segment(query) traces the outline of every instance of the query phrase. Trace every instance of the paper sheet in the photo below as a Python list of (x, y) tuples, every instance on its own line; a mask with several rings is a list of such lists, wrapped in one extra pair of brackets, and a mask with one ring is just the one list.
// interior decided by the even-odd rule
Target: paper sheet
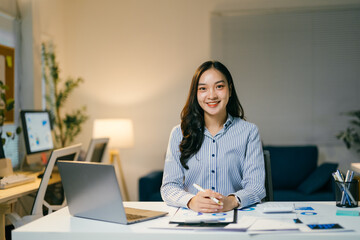
[(223, 228), (225, 229), (244, 229), (244, 230), (249, 228), (258, 218), (254, 216), (243, 216), (239, 219), (238, 219), (237, 223), (229, 224), (228, 225)]
[(234, 211), (215, 213), (204, 213), (196, 212), (186, 208), (179, 208), (172, 218), (171, 217), (170, 223), (198, 223), (202, 222), (207, 223), (229, 223), (234, 221)]
[(299, 226), (298, 225), (294, 223), (292, 219), (286, 219), (278, 220), (280, 219), (262, 218), (257, 218), (255, 222), (251, 225), (248, 231), (272, 231), (295, 230), (299, 230)]

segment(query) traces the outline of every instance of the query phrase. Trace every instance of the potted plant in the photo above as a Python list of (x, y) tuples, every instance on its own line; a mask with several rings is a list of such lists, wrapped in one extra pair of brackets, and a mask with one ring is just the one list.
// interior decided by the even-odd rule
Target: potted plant
[(15, 102), (13, 98), (8, 98), (7, 100), (5, 92), (8, 88), (8, 86), (3, 83), (4, 82), (0, 80), (0, 135), (1, 139), (0, 148), (0, 159), (5, 157), (3, 146), (5, 145), (6, 141), (6, 139), (14, 139), (16, 134), (20, 134), (21, 132), (21, 128), (19, 127), (16, 128), (15, 132), (7, 131), (3, 137), (3, 127), (5, 123), (6, 119), (6, 113), (13, 110), (14, 108), (14, 104)]
[(355, 110), (357, 111), (353, 111), (345, 113), (343, 114), (353, 118), (349, 121), (350, 125), (350, 126), (345, 129), (347, 130), (342, 131), (337, 135), (336, 136), (337, 138), (343, 141), (348, 149), (352, 148), (353, 149), (358, 153), (360, 153), (360, 110)]
[(63, 113), (63, 106), (70, 95), (80, 84), (85, 81), (81, 78), (74, 79), (69, 77), (63, 84), (59, 76), (59, 69), (55, 53), (51, 44), (47, 44), (43, 43), (42, 45), (43, 77), (45, 81), (47, 90), (46, 91), (46, 98), (47, 108), (50, 112), (56, 147), (64, 147), (72, 143), (74, 139), (82, 130), (82, 124), (89, 118), (86, 114), (86, 107), (84, 106), (75, 110), (71, 113)]
[(3, 176), (11, 175), (13, 172), (11, 162), (11, 160), (5, 157), (5, 153), (3, 147), (6, 142), (6, 139), (13, 139), (15, 138), (15, 134), (19, 134), (21, 132), (21, 128), (17, 127), (14, 133), (10, 131), (5, 132), (7, 133), (3, 137), (3, 127), (5, 123), (6, 119), (6, 116), (7, 112), (12, 111), (14, 108), (14, 102), (15, 102), (13, 98), (8, 98), (7, 100), (5, 92), (8, 88), (8, 86), (4, 84), (2, 80), (0, 80), (0, 138), (1, 136), (0, 143), (0, 162), (2, 166), (0, 169), (0, 177), (5, 177)]

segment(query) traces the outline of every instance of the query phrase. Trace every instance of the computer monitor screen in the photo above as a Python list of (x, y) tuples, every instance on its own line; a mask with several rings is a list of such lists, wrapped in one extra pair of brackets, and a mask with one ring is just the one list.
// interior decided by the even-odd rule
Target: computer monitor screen
[(48, 158), (49, 154), (54, 147), (52, 138), (50, 118), (49, 112), (45, 111), (22, 110), (20, 113), (21, 117), (23, 130), (26, 149), (26, 160), (28, 164), (40, 163), (45, 164)]

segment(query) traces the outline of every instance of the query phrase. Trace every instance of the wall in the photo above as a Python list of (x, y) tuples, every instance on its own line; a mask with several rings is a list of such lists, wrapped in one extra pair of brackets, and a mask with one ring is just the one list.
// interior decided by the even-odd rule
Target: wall
[(6, 13), (7, 15), (14, 16), (16, 15), (16, 6), (15, 1), (11, 0), (0, 0), (0, 10), (2, 13)]
[(83, 128), (87, 130), (77, 139), (87, 145), (91, 136), (92, 123), (95, 118), (130, 118), (134, 121), (135, 145), (133, 149), (119, 149), (124, 168), (131, 199), (137, 199), (137, 188), (138, 178), (155, 169), (162, 169), (169, 135), (172, 127), (179, 123), (179, 115), (186, 98), (188, 88), (193, 72), (198, 65), (210, 57), (209, 52), (210, 47), (209, 34), (210, 29), (209, 18), (212, 2), (208, 5), (203, 1), (198, 1), (194, 4), (190, 1), (106, 1), (101, 6), (94, 1), (74, 1), (66, 5), (66, 28), (65, 32), (66, 56), (66, 71), (73, 76), (82, 76), (85, 80), (84, 87), (78, 90), (71, 100), (71, 107), (78, 107), (86, 103), (90, 118)]
[[(347, 8), (291, 9), (284, 10), (260, 11), (219, 12), (212, 15), (212, 33), (213, 57), (225, 63), (230, 69), (248, 120), (256, 123), (259, 128), (264, 145), (289, 145), (316, 144), (320, 149), (321, 161), (332, 161), (340, 162), (339, 168), (344, 171), (350, 168), (350, 163), (356, 159), (335, 136), (349, 125), (350, 118), (340, 114), (359, 109), (360, 97), (359, 65), (360, 61), (360, 5)], [(342, 158), (337, 150), (336, 159), (333, 153), (334, 147), (343, 153)]]
[(85, 82), (68, 101), (68, 110), (86, 104), (90, 117), (77, 141), (83, 143), (85, 150), (92, 135), (92, 123), (95, 118), (130, 118), (134, 121), (135, 139), (135, 148), (120, 150), (131, 199), (136, 200), (138, 196), (137, 184), (139, 177), (155, 169), (162, 169), (169, 134), (173, 126), (179, 123), (179, 115), (185, 101), (192, 76), (197, 66), (204, 61), (210, 58), (210, 12), (238, 9), (274, 8), (346, 4), (360, 1), (273, 1), (259, 0), (255, 1), (215, 0), (181, 0), (177, 1), (159, 0), (112, 0), (98, 1), (94, 0), (48, 1), (39, 1), (41, 33), (47, 35), (51, 30), (55, 41), (59, 44), (57, 49), (61, 57), (60, 65), (62, 78), (69, 76), (85, 78)]

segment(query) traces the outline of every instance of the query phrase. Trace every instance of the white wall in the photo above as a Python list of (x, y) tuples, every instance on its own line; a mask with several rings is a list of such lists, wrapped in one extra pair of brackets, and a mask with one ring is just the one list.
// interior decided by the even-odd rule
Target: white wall
[(359, 65), (360, 61), (360, 10), (358, 5), (347, 8), (335, 9), (326, 7), (319, 9), (291, 9), (271, 11), (260, 11), (219, 12), (212, 15), (212, 33), (213, 57), (222, 61), (227, 65), (232, 73), (239, 97), (245, 109), (245, 114), (248, 120), (256, 123), (259, 128), (264, 145), (293, 145), (314, 144), (318, 146), (320, 150), (321, 161), (330, 161), (339, 162), (339, 168), (346, 172), (352, 161), (360, 160), (360, 154), (356, 159), (346, 147), (343, 142), (338, 140), (335, 136), (349, 125), (350, 118), (340, 114), (359, 109), (360, 97)]
[(131, 149), (120, 150), (131, 199), (135, 201), (138, 197), (138, 181), (139, 177), (155, 169), (162, 169), (169, 134), (173, 126), (179, 123), (179, 115), (185, 101), (192, 76), (198, 65), (210, 58), (210, 14), (215, 11), (243, 9), (275, 8), (304, 6), (333, 5), (358, 2), (360, 1), (308, 1), (226, 0), (107, 0), (102, 1), (92, 0), (52, 1), (39, 0), (41, 34), (53, 36), (59, 53), (61, 76), (83, 77), (86, 81), (69, 100), (68, 109), (76, 108), (83, 105), (87, 105), (90, 118), (76, 142), (83, 142), (85, 149), (91, 137), (93, 120), (97, 118), (130, 118), (134, 121), (135, 135), (135, 146)]
[(84, 87), (78, 90), (71, 100), (73, 107), (80, 107), (83, 103), (87, 105), (90, 118), (83, 128), (87, 130), (77, 139), (87, 145), (91, 135), (92, 122), (96, 118), (130, 118), (134, 121), (135, 141), (135, 146), (131, 149), (120, 150), (131, 199), (137, 199), (139, 177), (155, 169), (162, 169), (169, 135), (173, 126), (179, 123), (179, 115), (186, 98), (188, 88), (193, 72), (198, 65), (209, 58), (210, 43), (209, 38), (210, 34), (209, 13), (214, 3), (206, 1), (180, 1), (106, 1), (100, 6), (97, 1), (75, 1), (66, 3), (65, 32), (66, 58), (66, 72), (74, 76), (82, 76), (85, 80)]
[(16, 15), (16, 6), (15, 1), (11, 0), (0, 0), (0, 10), (2, 13), (6, 13), (7, 15), (14, 16)]

